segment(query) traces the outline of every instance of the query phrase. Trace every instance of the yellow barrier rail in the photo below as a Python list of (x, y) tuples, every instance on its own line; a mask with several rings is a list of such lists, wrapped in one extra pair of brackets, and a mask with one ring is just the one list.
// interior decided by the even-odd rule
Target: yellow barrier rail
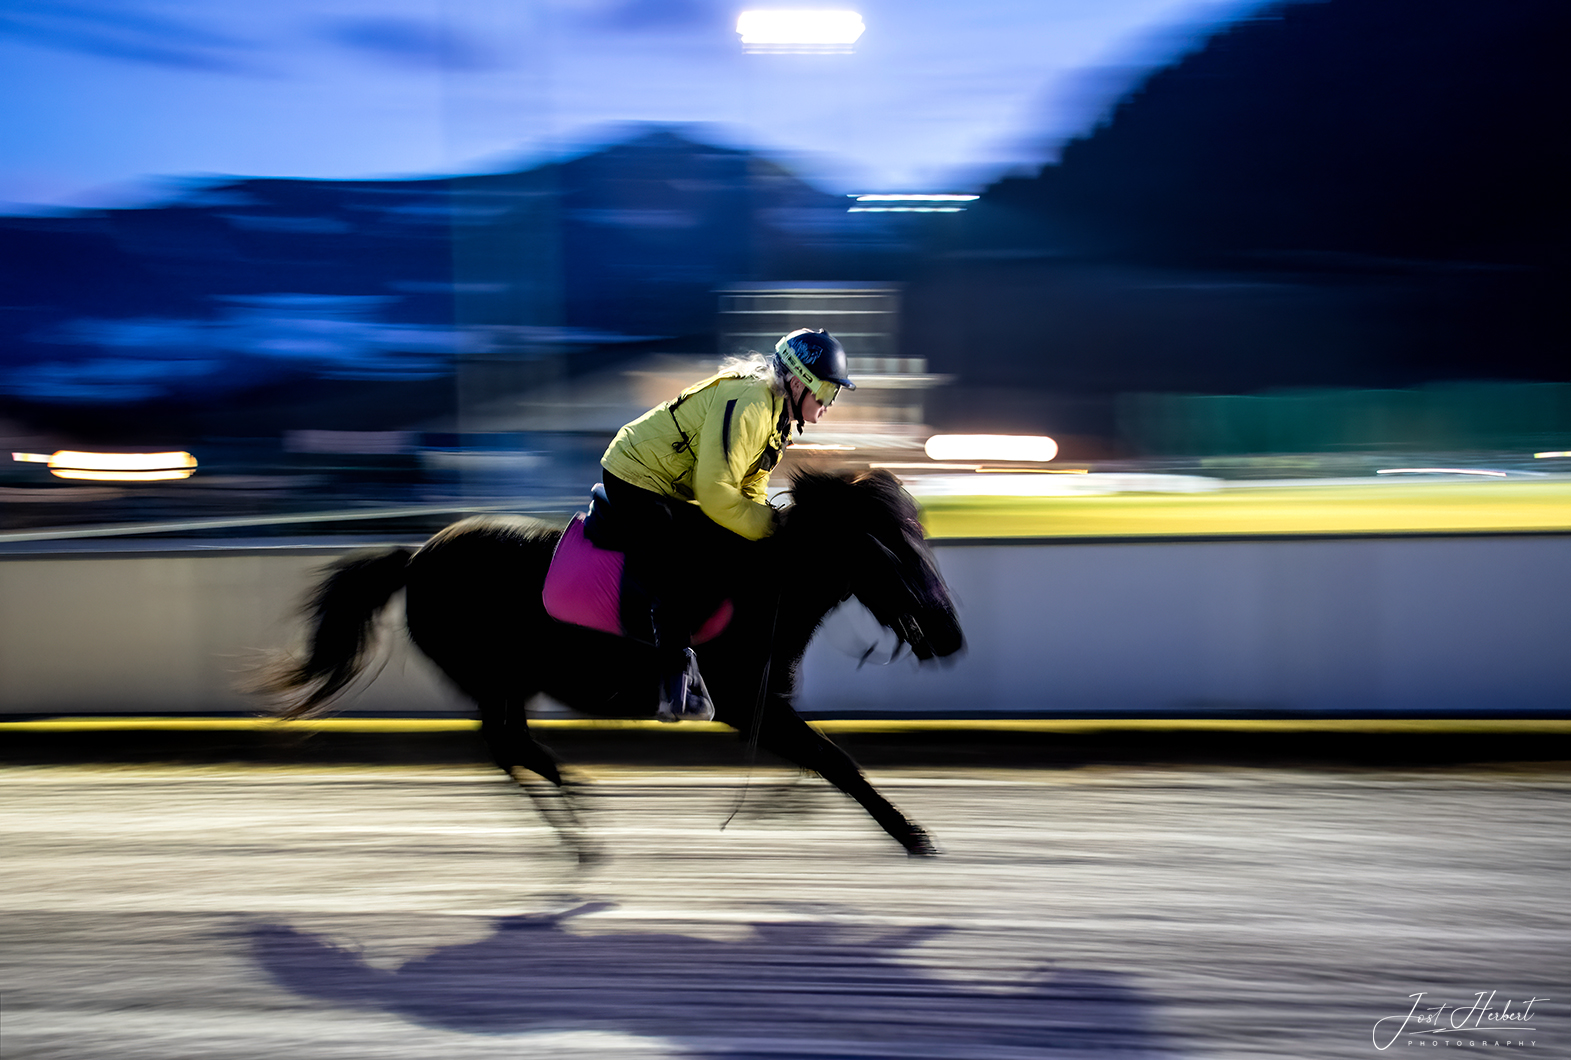
[(1399, 483), (1247, 488), (1234, 487), (1203, 493), (1130, 493), (1029, 497), (991, 496), (931, 496), (922, 498), (923, 520), (930, 538), (1095, 538), (1272, 535), (1571, 532), (1571, 483), (1558, 480), (1549, 482), (1497, 481), (1450, 483)]

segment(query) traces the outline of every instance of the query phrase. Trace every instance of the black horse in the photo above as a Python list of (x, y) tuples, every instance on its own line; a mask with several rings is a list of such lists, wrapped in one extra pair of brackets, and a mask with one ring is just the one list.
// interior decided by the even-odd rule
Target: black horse
[[(561, 530), (528, 518), (483, 516), (464, 520), (441, 531), (416, 551), (396, 546), (354, 553), (334, 565), (305, 608), (311, 632), (307, 657), (276, 662), (261, 688), (283, 698), (280, 715), (293, 719), (319, 713), (358, 676), (370, 658), (376, 616), (398, 590), (405, 590), (407, 627), (416, 645), (479, 707), (482, 734), (497, 765), (533, 793), (519, 770), (531, 771), (563, 790), (557, 759), (529, 732), (524, 705), (541, 692), (586, 715), (625, 717), (653, 716), (658, 702), (654, 650), (636, 641), (557, 622), (543, 610), (542, 584)], [(870, 785), (851, 758), (798, 716), (791, 705), (797, 667), (820, 621), (838, 603), (854, 595), (921, 660), (951, 655), (964, 645), (954, 606), (925, 542), (912, 500), (888, 471), (833, 474), (805, 471), (793, 477), (792, 497), (775, 535), (759, 544), (759, 564), (741, 578), (733, 596), (734, 616), (722, 634), (696, 648), (717, 718), (762, 748), (817, 773), (855, 800), (912, 855), (936, 853), (929, 837)], [(569, 841), (578, 834), (568, 806), (546, 799), (541, 810)]]

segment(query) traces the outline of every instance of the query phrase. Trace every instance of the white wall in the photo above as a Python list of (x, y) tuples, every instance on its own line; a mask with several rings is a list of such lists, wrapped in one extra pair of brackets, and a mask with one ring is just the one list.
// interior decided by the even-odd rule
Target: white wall
[(1571, 710), (1571, 537), (1495, 537), (1107, 544), (939, 546), (940, 563), (960, 606), (970, 648), (950, 669), (909, 662), (858, 670), (847, 646), (868, 643), (846, 633), (850, 622), (837, 615), (808, 654), (802, 707), (807, 710), (1098, 712), (1163, 715), (1198, 711), (1399, 712)]
[[(961, 607), (970, 649), (952, 666), (856, 666), (855, 657), (873, 634), (870, 620), (849, 613), (833, 616), (807, 656), (800, 705), (810, 711), (1105, 713), (1151, 714), (1226, 711), (1342, 712), (1563, 711), (1570, 709), (1571, 536), (1166, 543), (940, 545), (938, 559)], [(281, 549), (0, 556), (0, 711), (15, 713), (245, 711), (257, 706), (232, 690), (234, 678), (257, 649), (285, 645), (299, 632), (289, 613), (336, 550)], [(383, 674), (347, 706), (380, 711), (466, 709), (424, 661), (398, 636)]]
[[(300, 631), (292, 612), (317, 578), (316, 572), (344, 550), (280, 549), (249, 551), (198, 551), (132, 555), (109, 553), (0, 558), (0, 713), (139, 713), (259, 711), (261, 703), (235, 691), (235, 681), (262, 649), (289, 646)], [(462, 709), (431, 666), (399, 636), (385, 638), (390, 655), (383, 675), (345, 706), (375, 711)], [(398, 621), (397, 609), (389, 609), (387, 620)]]

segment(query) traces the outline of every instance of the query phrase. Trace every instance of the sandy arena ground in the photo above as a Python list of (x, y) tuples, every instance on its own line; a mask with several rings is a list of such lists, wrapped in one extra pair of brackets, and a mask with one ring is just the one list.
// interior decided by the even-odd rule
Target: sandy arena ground
[(4, 954), (0, 1057), (40, 1060), (337, 1060), (906, 1058), (1377, 1057), (1382, 1055), (1571, 1056), (1570, 773), (1551, 769), (1369, 771), (1253, 769), (879, 770), (873, 780), (940, 840), (944, 858), (909, 860), (854, 807), (817, 780), (760, 768), (735, 821), (722, 833), (745, 779), (739, 770), (598, 769), (584, 811), (607, 857), (580, 867), (509, 784), (478, 767), (69, 767), (0, 770)]

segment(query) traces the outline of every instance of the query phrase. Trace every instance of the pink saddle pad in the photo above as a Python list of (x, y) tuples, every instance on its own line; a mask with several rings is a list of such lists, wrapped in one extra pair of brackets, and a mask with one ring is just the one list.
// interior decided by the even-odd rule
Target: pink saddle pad
[[(625, 560), (624, 553), (598, 548), (584, 534), (584, 514), (574, 516), (556, 548), (544, 582), (542, 600), (547, 613), (557, 620), (617, 635), (625, 635), (620, 620), (622, 580)], [(730, 600), (725, 600), (692, 636), (692, 642), (698, 644), (714, 638), (728, 626), (734, 610)]]

